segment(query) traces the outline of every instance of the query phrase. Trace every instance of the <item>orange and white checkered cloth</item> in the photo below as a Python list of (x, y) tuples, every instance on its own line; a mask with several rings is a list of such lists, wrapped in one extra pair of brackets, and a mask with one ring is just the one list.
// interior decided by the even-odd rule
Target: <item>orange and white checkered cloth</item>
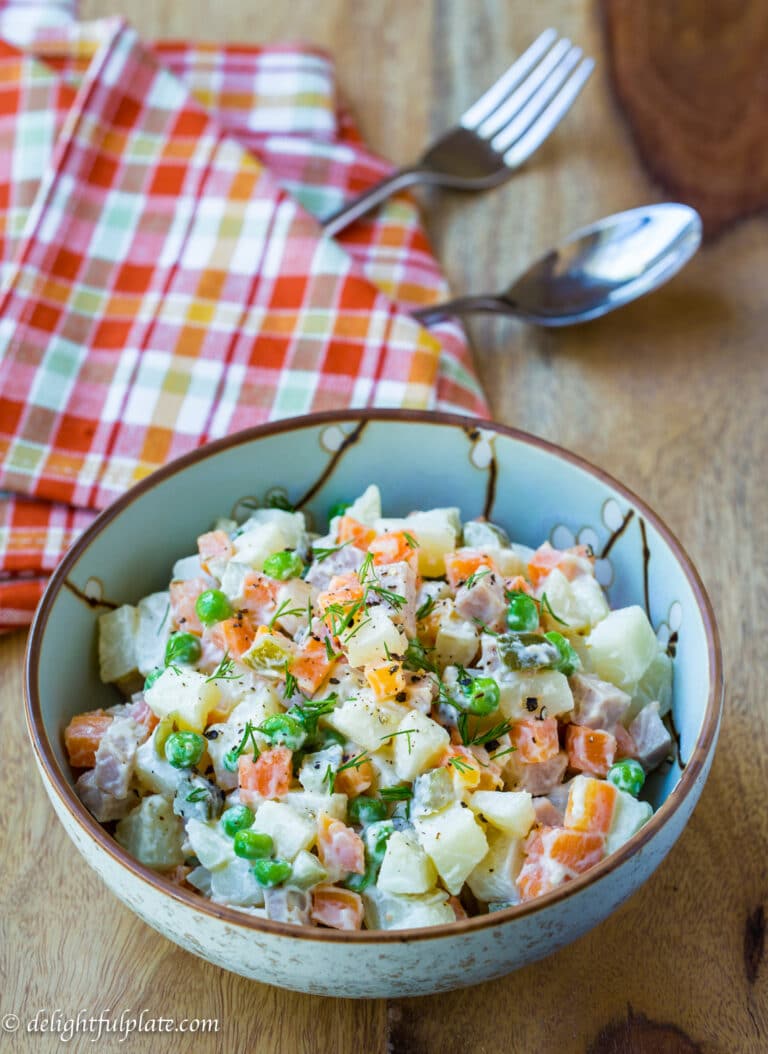
[[(408, 308), (435, 302), (448, 294), (411, 200), (399, 197), (333, 240), (324, 236), (317, 219), (387, 173), (389, 166), (368, 152), (337, 99), (332, 62), (313, 48), (160, 43), (149, 47), (119, 18), (85, 24), (60, 18), (60, 24), (0, 41), (0, 629), (28, 624), (49, 574), (78, 533), (117, 495), (167, 461), (211, 439), (268, 420), (325, 409), (358, 406), (441, 408), (481, 414), (488, 412), (462, 330), (450, 322), (426, 331), (408, 316)], [(0, 0), (0, 34), (12, 16)]]

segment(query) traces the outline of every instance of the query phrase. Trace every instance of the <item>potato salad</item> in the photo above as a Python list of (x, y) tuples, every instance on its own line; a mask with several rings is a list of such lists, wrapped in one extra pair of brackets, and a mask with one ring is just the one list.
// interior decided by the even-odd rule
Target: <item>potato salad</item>
[(121, 703), (74, 716), (63, 735), (81, 801), (136, 860), (204, 897), (265, 919), (341, 930), (425, 927), (498, 910), (547, 894), (598, 863), (629, 839), (653, 814), (641, 795), (646, 774), (667, 759), (673, 745), (663, 719), (671, 704), (672, 664), (640, 606), (610, 610), (587, 547), (558, 550), (545, 541), (536, 550), (511, 542), (502, 527), (482, 519), (462, 522), (458, 508), (438, 508), (387, 519), (375, 484), (354, 501), (332, 507), (327, 535), (311, 533), (303, 515), (279, 498), (241, 522), (221, 520), (197, 539), (197, 552), (176, 561), (167, 588), (99, 617), (100, 678), (120, 689)]

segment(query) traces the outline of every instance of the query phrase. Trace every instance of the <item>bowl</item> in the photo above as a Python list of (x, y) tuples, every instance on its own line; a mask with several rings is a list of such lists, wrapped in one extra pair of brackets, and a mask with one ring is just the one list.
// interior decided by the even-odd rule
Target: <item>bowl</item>
[[(211, 443), (150, 475), (102, 513), (65, 556), (43, 597), (29, 638), (25, 681), (27, 722), (39, 770), (55, 811), (80, 852), (118, 898), (155, 929), (193, 953), (220, 966), (263, 982), (315, 994), (350, 997), (394, 997), (443, 991), (484, 981), (550, 954), (601, 922), (649, 878), (681, 833), (699, 797), (712, 762), (722, 707), (722, 675), (718, 634), (710, 603), (689, 557), (657, 515), (622, 485), (567, 451), (505, 426), (450, 415), (395, 411), (348, 411), (321, 414), (257, 427)], [(262, 502), (277, 488), (320, 524), (332, 502), (354, 496), (375, 480), (380, 486), (387, 515), (400, 515), (416, 508), (459, 504), (465, 519), (483, 514), (503, 524), (513, 539), (535, 546), (548, 537), (555, 546), (589, 542), (598, 556), (597, 571), (613, 605), (642, 604), (663, 644), (676, 653), (672, 712), (677, 748), (675, 764), (653, 774), (645, 787), (656, 812), (648, 823), (617, 852), (564, 886), (534, 901), (489, 914), (426, 929), (348, 932), (298, 927), (253, 917), (180, 888), (133, 860), (82, 806), (75, 793), (61, 738), (65, 726), (87, 699), (89, 708), (114, 704), (113, 688), (99, 682), (96, 657), (96, 620), (101, 611), (164, 587), (174, 559), (194, 549), (196, 537), (246, 497)]]

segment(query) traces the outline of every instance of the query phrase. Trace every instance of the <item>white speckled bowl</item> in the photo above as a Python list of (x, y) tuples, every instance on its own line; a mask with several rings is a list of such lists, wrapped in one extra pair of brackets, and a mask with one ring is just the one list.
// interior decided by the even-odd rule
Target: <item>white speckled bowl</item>
[[(149, 477), (103, 513), (66, 556), (43, 598), (28, 643), (25, 709), (37, 763), (54, 809), (83, 856), (116, 895), (150, 925), (195, 954), (250, 978), (307, 992), (350, 997), (391, 997), (443, 991), (500, 975), (557, 950), (603, 920), (650, 876), (679, 836), (698, 799), (712, 762), (722, 706), (721, 656), (714, 617), (699, 577), (677, 541), (652, 511), (617, 482), (567, 452), (503, 426), (456, 417), (392, 411), (328, 413), (256, 428), (210, 444)], [(247, 494), (263, 499), (272, 488), (283, 488), (293, 503), (322, 520), (332, 502), (354, 496), (373, 480), (379, 483), (388, 515), (438, 505), (459, 504), (466, 519), (484, 513), (503, 524), (514, 539), (534, 546), (547, 537), (556, 545), (588, 540), (600, 557), (599, 569), (613, 605), (643, 604), (660, 636), (676, 651), (673, 713), (681, 763), (654, 775), (646, 786), (657, 811), (649, 823), (614, 855), (561, 889), (525, 905), (439, 927), (405, 931), (345, 933), (263, 921), (181, 890), (133, 860), (86, 811), (75, 795), (61, 736), (70, 717), (83, 709), (114, 704), (113, 690), (99, 682), (96, 659), (96, 620), (103, 604), (130, 602), (165, 585), (173, 559), (194, 549), (196, 537)]]

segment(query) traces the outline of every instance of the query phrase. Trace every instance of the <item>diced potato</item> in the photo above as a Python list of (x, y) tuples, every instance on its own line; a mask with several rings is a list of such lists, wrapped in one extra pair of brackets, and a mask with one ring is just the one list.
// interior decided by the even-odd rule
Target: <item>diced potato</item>
[(511, 578), (525, 574), (527, 567), (527, 562), (522, 559), (517, 548), (504, 548), (488, 546), (481, 546), (481, 550), (489, 555), (500, 574), (505, 578)]
[(204, 821), (193, 818), (187, 821), (186, 830), (187, 839), (191, 848), (203, 867), (210, 871), (225, 867), (236, 859), (233, 846), (233, 839), (226, 834), (216, 820)]
[(161, 870), (168, 870), (182, 863), (184, 856), (182, 849), (184, 830), (183, 822), (174, 814), (171, 803), (161, 795), (152, 795), (143, 799), (140, 804), (117, 824), (115, 838), (134, 858), (144, 865)]
[(612, 853), (621, 846), (649, 820), (653, 814), (652, 806), (646, 802), (638, 800), (626, 792), (619, 790), (617, 795), (611, 827), (606, 839), (606, 853)]
[(274, 843), (275, 855), (291, 862), (300, 850), (310, 848), (316, 837), (316, 825), (304, 814), (300, 813), (284, 802), (265, 801), (258, 807), (253, 829), (271, 836)]
[(357, 698), (349, 699), (341, 706), (324, 717), (326, 723), (366, 750), (373, 751), (380, 749), (386, 737), (397, 730), (402, 720), (409, 712), (407, 708), (398, 704), (386, 701), (375, 702), (369, 695), (361, 693)]
[(467, 666), (471, 664), (478, 650), (479, 636), (478, 628), (473, 624), (462, 619), (456, 614), (455, 610), (451, 610), (440, 619), (435, 639), (435, 648), (433, 659), (441, 670), (449, 665), (456, 665)]
[(346, 822), (347, 810), (347, 795), (339, 793), (330, 794), (295, 791), (289, 791), (281, 800), (298, 812), (316, 821), (319, 813), (324, 812), (330, 816)]
[[(229, 751), (237, 749), (242, 739), (248, 722), (256, 729), (260, 725), (271, 715), (284, 711), (271, 685), (262, 684), (249, 689), (244, 693), (241, 701), (233, 708), (226, 721), (210, 725), (207, 731), (207, 750), (213, 764), (216, 780), (224, 790), (233, 790), (238, 784), (237, 771), (231, 773), (224, 764), (224, 757)], [(267, 739), (255, 730), (254, 734), (260, 748), (267, 746)], [(226, 685), (234, 682), (222, 682), (225, 687), (222, 694), (226, 694)], [(219, 700), (217, 709), (221, 708), (223, 700)]]
[[(543, 670), (531, 672), (504, 670), (498, 678), (500, 690), (500, 711), (505, 718), (515, 721), (536, 716), (544, 711), (546, 717), (556, 717), (570, 712), (574, 707), (573, 695), (567, 677), (560, 672)], [(526, 702), (532, 699), (536, 699), (536, 708)]]
[(167, 667), (145, 694), (145, 700), (157, 718), (172, 717), (180, 727), (200, 732), (205, 728), (208, 714), (215, 709), (220, 698), (220, 690), (216, 683), (207, 679), (205, 675), (191, 669), (180, 667)]
[(352, 504), (346, 511), (346, 515), (352, 518), (365, 526), (373, 527), (376, 521), (382, 517), (382, 505), (379, 487), (372, 483)]
[(663, 716), (671, 709), (673, 667), (672, 658), (660, 649), (641, 678), (635, 691), (626, 719), (627, 724), (650, 702), (655, 701), (659, 703), (659, 716)]
[(468, 798), (468, 803), (474, 812), (479, 814), (495, 827), (519, 838), (525, 838), (536, 820), (530, 792), (524, 791), (477, 791)]
[(233, 559), (228, 561), (221, 579), (221, 589), (231, 601), (237, 601), (243, 596), (244, 584), (246, 576), (252, 572), (252, 568), (248, 563)]
[(380, 869), (377, 884), (380, 889), (397, 894), (423, 894), (434, 888), (437, 880), (437, 874), (434, 864), (425, 852), (412, 830), (393, 831), (387, 841), (386, 850)]
[(490, 828), (487, 835), (489, 846), (488, 852), (467, 877), (467, 883), (475, 896), (484, 903), (501, 901), (514, 904), (519, 898), (515, 882), (523, 862), (524, 857), (521, 838), (507, 832)]
[(658, 653), (658, 640), (643, 609), (636, 605), (612, 611), (593, 629), (586, 641), (592, 668), (603, 679), (613, 683), (631, 694), (651, 664)]
[(236, 857), (224, 866), (211, 873), (210, 897), (214, 902), (239, 906), (260, 907), (264, 905), (264, 891), (253, 874), (251, 861)]
[(375, 774), (375, 784), (376, 789), (399, 785), (402, 781), (397, 772), (394, 761), (394, 749), (391, 745), (371, 755), (369, 760)]
[(174, 796), (179, 782), (183, 775), (182, 771), (171, 765), (158, 751), (156, 741), (158, 729), (156, 728), (145, 742), (139, 746), (135, 758), (134, 776), (142, 788), (169, 798)]
[(453, 894), (458, 894), (468, 876), (488, 851), (488, 844), (485, 834), (470, 809), (456, 802), (438, 813), (415, 818), (414, 823), (421, 845), (432, 860), (446, 888)]
[(241, 533), (233, 539), (236, 562), (248, 564), (254, 570), (262, 571), (265, 559), (276, 552), (286, 549), (295, 549), (303, 543), (306, 531), (303, 513), (292, 513), (278, 509), (259, 509), (252, 514), (243, 526)]
[(444, 555), (456, 549), (461, 528), (460, 516), (458, 508), (440, 508), (431, 510), (412, 513), (404, 519), (380, 519), (373, 525), (378, 534), (388, 531), (408, 531), (418, 543), (418, 569), (421, 574), (428, 577), (439, 577), (445, 574)]
[(365, 910), (365, 924), (370, 929), (381, 929), (388, 930), (430, 926), (453, 922), (455, 918), (453, 910), (448, 902), (448, 895), (440, 890), (422, 895), (399, 895), (384, 891), (375, 886), (369, 886), (362, 894)]
[(548, 627), (563, 632), (573, 632), (592, 628), (609, 614), (610, 610), (602, 588), (595, 578), (589, 574), (581, 575), (570, 581), (558, 568), (554, 568), (546, 578), (545, 587), (547, 602), (557, 616), (565, 622), (565, 626), (550, 618)]
[(155, 669), (164, 665), (166, 645), (170, 634), (170, 600), (168, 591), (151, 594), (138, 602), (138, 619), (136, 637), (136, 660), (139, 671), (144, 677)]
[(189, 580), (197, 578), (205, 577), (206, 573), (202, 567), (199, 552), (179, 559), (174, 562), (171, 576), (171, 580)]
[(291, 637), (295, 637), (300, 629), (306, 629), (308, 623), (307, 614), (308, 602), (311, 596), (312, 588), (309, 583), (300, 578), (292, 578), (282, 583), (275, 599), (276, 611), (281, 609), (286, 612), (297, 610), (301, 611), (300, 615), (286, 613), (276, 620), (276, 625)]
[(316, 856), (305, 850), (300, 850), (293, 862), (293, 869), (290, 877), (285, 884), (290, 887), (304, 890), (327, 880), (328, 872)]
[(442, 726), (417, 710), (412, 710), (404, 717), (398, 727), (394, 745), (394, 761), (398, 776), (404, 780), (412, 780), (427, 769), (437, 765), (442, 754), (450, 742), (450, 736)]
[(359, 628), (353, 629), (352, 634), (344, 634), (343, 641), (350, 665), (360, 667), (383, 661), (387, 658), (387, 651), (390, 655), (403, 654), (407, 646), (407, 639), (381, 607), (372, 607), (362, 614)]
[(124, 605), (99, 616), (98, 625), (99, 629), (98, 644), (100, 672), (101, 680), (106, 683), (115, 683), (126, 695), (140, 688), (144, 679), (139, 675), (136, 642), (139, 617), (138, 608), (132, 605)]

